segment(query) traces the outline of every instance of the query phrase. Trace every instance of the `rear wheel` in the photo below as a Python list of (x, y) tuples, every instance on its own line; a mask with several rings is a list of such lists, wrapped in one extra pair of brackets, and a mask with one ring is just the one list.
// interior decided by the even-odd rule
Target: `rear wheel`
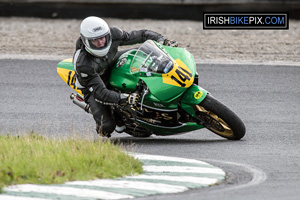
[(200, 104), (195, 106), (196, 116), (199, 120), (198, 122), (204, 125), (208, 129), (220, 136), (226, 138), (230, 140), (238, 140), (244, 137), (246, 131), (245, 126), (241, 119), (231, 110), (216, 99), (210, 95), (207, 96)]

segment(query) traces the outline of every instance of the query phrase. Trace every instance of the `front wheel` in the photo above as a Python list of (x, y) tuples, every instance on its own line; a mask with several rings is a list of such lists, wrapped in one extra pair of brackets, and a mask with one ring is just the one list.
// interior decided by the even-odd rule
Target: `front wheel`
[(208, 95), (200, 104), (195, 106), (194, 108), (196, 112), (196, 117), (199, 123), (203, 124), (206, 128), (220, 136), (226, 138), (230, 140), (238, 140), (244, 137), (246, 130), (245, 126), (241, 119), (232, 111), (212, 96)]

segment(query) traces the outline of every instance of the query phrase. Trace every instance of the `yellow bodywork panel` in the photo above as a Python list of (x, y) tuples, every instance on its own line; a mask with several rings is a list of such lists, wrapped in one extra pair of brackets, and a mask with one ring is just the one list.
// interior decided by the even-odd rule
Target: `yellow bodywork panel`
[[(82, 94), (81, 90), (77, 89), (77, 87), (75, 85), (76, 78), (75, 75), (75, 71), (67, 69), (61, 68), (57, 68), (57, 72), (62, 79), (73, 89), (78, 93), (81, 95), (82, 95)], [(71, 61), (69, 62), (72, 62), (72, 59), (70, 59)], [(65, 62), (67, 61), (65, 60), (64, 60)]]
[(163, 83), (180, 87), (184, 87), (187, 88), (191, 86), (193, 84), (194, 80), (192, 74), (190, 70), (180, 59), (176, 59), (174, 63), (173, 61), (174, 66), (172, 70), (171, 71), (167, 73), (162, 75), (163, 81)]

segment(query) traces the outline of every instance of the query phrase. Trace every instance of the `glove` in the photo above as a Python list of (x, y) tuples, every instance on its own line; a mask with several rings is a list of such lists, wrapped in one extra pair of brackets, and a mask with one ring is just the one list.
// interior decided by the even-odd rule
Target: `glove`
[(119, 102), (120, 105), (125, 105), (129, 104), (132, 105), (136, 105), (140, 99), (140, 96), (136, 93), (129, 94), (121, 93), (120, 97), (121, 97), (120, 101)]
[(174, 40), (171, 40), (165, 39), (163, 43), (163, 45), (169, 46), (172, 47), (178, 47), (178, 43)]

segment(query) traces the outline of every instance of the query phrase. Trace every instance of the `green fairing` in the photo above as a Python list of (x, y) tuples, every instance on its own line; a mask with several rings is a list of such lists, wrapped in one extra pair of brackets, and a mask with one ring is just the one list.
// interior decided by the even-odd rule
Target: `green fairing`
[[(194, 113), (193, 105), (197, 105), (201, 102), (203, 101), (206, 96), (208, 92), (199, 86), (197, 85), (192, 85), (183, 95), (181, 99), (181, 107), (190, 114), (190, 115), (195, 116), (195, 111)], [(195, 99), (195, 94), (198, 97), (196, 98)]]
[[(147, 73), (139, 71), (131, 73), (130, 67), (142, 64), (137, 61), (132, 63), (136, 50), (131, 50), (121, 56), (115, 66), (113, 67), (110, 79), (110, 84), (115, 88), (124, 93), (129, 93), (134, 91), (139, 80), (140, 79), (145, 82), (151, 92), (147, 96), (146, 94), (144, 102), (146, 105), (168, 109), (172, 109), (177, 108), (177, 104), (180, 96), (190, 88), (176, 86), (164, 83), (163, 84), (162, 73), (157, 73), (151, 72), (151, 76), (147, 76)], [(196, 74), (196, 67), (193, 56), (189, 52), (182, 48), (174, 48), (165, 46), (155, 43), (157, 46), (159, 48), (172, 57), (174, 60), (179, 59), (190, 69), (193, 79)], [(137, 56), (142, 58), (144, 55), (139, 55)], [(128, 60), (125, 62), (123, 61)]]
[[(124, 93), (129, 93), (135, 90), (139, 79), (131, 74), (130, 71), (130, 66), (136, 52), (136, 50), (131, 50), (122, 55), (121, 56), (115, 66), (113, 67), (110, 78), (110, 82), (111, 86)], [(124, 61), (126, 63), (120, 63)], [(119, 65), (122, 64), (122, 66)]]
[[(172, 102), (184, 93), (188, 88), (180, 87), (167, 84), (163, 83), (163, 78), (162, 80), (161, 74), (158, 74), (152, 73), (152, 76), (148, 77), (144, 75), (144, 76), (140, 77), (147, 85), (149, 88), (150, 92), (156, 96), (159, 99), (164, 102)], [(182, 48), (174, 48), (163, 46), (159, 44), (157, 44), (163, 51), (171, 56), (174, 60), (179, 59), (187, 66), (188, 66), (192, 74), (192, 77), (195, 77), (196, 69), (196, 67), (193, 61), (194, 61), (193, 57), (189, 52)]]

